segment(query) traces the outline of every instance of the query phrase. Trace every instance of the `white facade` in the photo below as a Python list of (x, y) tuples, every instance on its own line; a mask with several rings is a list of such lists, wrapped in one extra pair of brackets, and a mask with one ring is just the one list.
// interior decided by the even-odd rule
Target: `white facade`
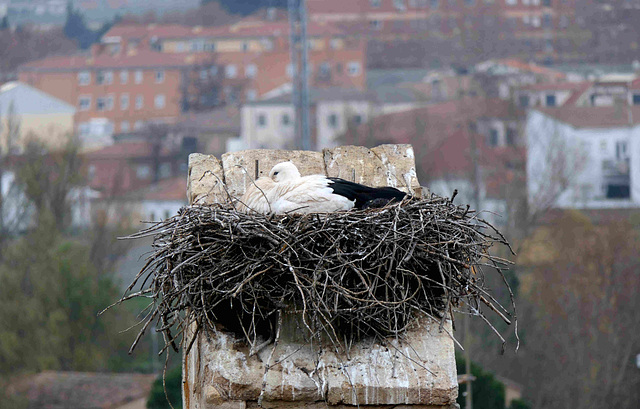
[[(337, 138), (347, 130), (349, 125), (356, 126), (369, 120), (375, 116), (405, 111), (416, 108), (419, 104), (411, 102), (387, 103), (379, 103), (361, 99), (362, 100), (321, 100), (312, 105), (310, 112), (311, 120), (311, 132), (316, 134), (316, 149), (330, 148), (339, 145)], [(241, 112), (241, 142), (227, 145), (230, 150), (254, 149), (266, 148), (275, 149), (290, 149), (298, 146), (294, 140), (295, 124), (295, 113), (291, 104), (285, 103), (278, 104), (267, 102), (262, 104), (258, 103), (243, 105)]]
[(533, 109), (528, 116), (525, 133), (527, 142), (527, 182), (529, 205), (532, 211), (541, 210), (545, 207), (592, 209), (640, 208), (640, 125), (624, 126), (605, 128), (578, 128)]

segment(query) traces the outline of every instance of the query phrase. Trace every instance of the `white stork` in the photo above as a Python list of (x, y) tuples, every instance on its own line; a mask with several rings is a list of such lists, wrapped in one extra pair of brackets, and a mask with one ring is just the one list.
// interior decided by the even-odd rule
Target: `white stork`
[(347, 210), (354, 208), (360, 209), (383, 205), (393, 200), (401, 200), (407, 195), (396, 188), (389, 187), (375, 188), (337, 178), (329, 178), (323, 175), (312, 175), (302, 177), (296, 166), (291, 162), (283, 162), (274, 166), (269, 175), (274, 184), (267, 195), (272, 212), (277, 214), (292, 213), (323, 213)]

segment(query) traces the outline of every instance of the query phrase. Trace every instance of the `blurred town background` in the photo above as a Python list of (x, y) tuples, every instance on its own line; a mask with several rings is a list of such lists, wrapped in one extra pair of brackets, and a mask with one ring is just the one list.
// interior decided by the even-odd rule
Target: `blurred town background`
[[(126, 354), (138, 331), (126, 329), (136, 324), (145, 303), (127, 303), (97, 317), (97, 313), (117, 299), (143, 264), (151, 243), (115, 240), (174, 214), (186, 203), (187, 155), (194, 152), (214, 154), (253, 148), (320, 149), (346, 144), (373, 146), (385, 143), (413, 144), (419, 181), (434, 193), (449, 196), (457, 189), (459, 204), (469, 204), (503, 232), (518, 254), (507, 277), (515, 293), (521, 344), (516, 354), (514, 330), (495, 324), (508, 340), (505, 355), (486, 325), (474, 322), (465, 338), (474, 367), (473, 403), (476, 408), (637, 408), (640, 401), (640, 265), (638, 234), (640, 219), (640, 0), (306, 0), (306, 13), (290, 13), (300, 0), (148, 0), (0, 0), (0, 372), (1, 408), (132, 408), (167, 407), (158, 376), (164, 365), (156, 333), (146, 334), (132, 356)], [(173, 354), (168, 381), (174, 405), (179, 405), (179, 355)], [(494, 297), (508, 301), (508, 294), (497, 292)], [(459, 402), (465, 407), (464, 386)]]

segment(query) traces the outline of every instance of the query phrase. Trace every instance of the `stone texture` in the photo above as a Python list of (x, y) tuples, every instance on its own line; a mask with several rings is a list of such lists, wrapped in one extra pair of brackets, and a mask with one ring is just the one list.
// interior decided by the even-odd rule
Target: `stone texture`
[[(185, 389), (192, 393), (185, 408), (216, 408), (231, 402), (255, 402), (259, 399), (263, 382), (266, 378), (263, 400), (265, 407), (279, 407), (280, 403), (291, 402), (301, 402), (308, 403), (322, 401), (332, 405), (370, 406), (385, 405), (435, 405), (440, 407), (454, 404), (457, 396), (457, 380), (452, 339), (448, 335), (451, 331), (451, 322), (446, 322), (443, 332), (439, 332), (439, 323), (426, 318), (417, 322), (401, 341), (390, 339), (387, 346), (362, 342), (351, 349), (349, 357), (337, 355), (327, 347), (318, 355), (310, 347), (282, 339), (268, 361), (273, 349), (270, 344), (254, 356), (250, 356), (246, 346), (226, 333), (200, 334), (194, 347), (186, 358)], [(266, 362), (273, 365), (264, 378)]]
[(250, 150), (228, 153), (222, 155), (222, 163), (227, 187), (232, 196), (239, 196), (243, 194), (251, 180), (255, 178), (256, 174), (256, 161), (258, 161), (258, 177), (268, 175), (272, 167), (278, 163), (285, 161), (290, 160), (296, 165), (302, 175), (317, 174), (323, 174), (325, 173), (322, 155), (320, 152), (308, 151), (291, 151), (259, 149), (257, 150)]
[(224, 176), (221, 162), (214, 156), (195, 153), (188, 156), (189, 158), (187, 196), (190, 204), (209, 204), (224, 201), (227, 197), (224, 187)]
[[(247, 346), (225, 333), (201, 333), (183, 363), (183, 408), (188, 409), (226, 408), (233, 409), (255, 408), (266, 380), (262, 404), (264, 408), (327, 408), (327, 403), (334, 408), (352, 408), (357, 405), (373, 409), (390, 407), (423, 409), (456, 407), (457, 383), (451, 325), (448, 321), (442, 333), (437, 323), (425, 319), (416, 323), (402, 341), (389, 340), (386, 346), (362, 342), (352, 347), (349, 357), (336, 355), (331, 348), (325, 348), (319, 356), (307, 346), (301, 345), (295, 317), (287, 317), (280, 342), (271, 359), (272, 345), (268, 345), (257, 354), (250, 356)], [(233, 196), (241, 195), (256, 174), (256, 160), (258, 165), (258, 176), (265, 176), (276, 163), (291, 159), (304, 175), (321, 173), (373, 186), (395, 186), (420, 197), (421, 191), (416, 175), (413, 148), (409, 145), (382, 145), (371, 149), (349, 146), (325, 150), (321, 152), (299, 151), (253, 150), (223, 154), (221, 161), (210, 155), (190, 154), (188, 196), (191, 203), (202, 204), (228, 200), (227, 192)], [(268, 360), (272, 366), (265, 376), (265, 367)]]

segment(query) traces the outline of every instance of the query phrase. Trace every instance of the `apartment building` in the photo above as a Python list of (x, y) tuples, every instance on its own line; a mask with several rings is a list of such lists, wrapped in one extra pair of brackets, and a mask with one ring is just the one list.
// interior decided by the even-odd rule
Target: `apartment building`
[(146, 50), (137, 50), (120, 54), (109, 54), (94, 48), (92, 55), (52, 57), (30, 63), (20, 66), (18, 76), (20, 81), (56, 97), (76, 107), (76, 113), (74, 117), (75, 131), (81, 135), (106, 135), (138, 129), (146, 122), (173, 122), (181, 113), (184, 100), (185, 75), (195, 64), (193, 57), (158, 53)]
[[(203, 84), (213, 81), (220, 85), (221, 93), (213, 99), (228, 102), (241, 102), (255, 100), (291, 82), (293, 68), (290, 63), (289, 26), (286, 21), (274, 21), (255, 19), (247, 19), (232, 25), (217, 27), (191, 27), (176, 25), (116, 25), (103, 36), (101, 43), (107, 53), (116, 55), (124, 51), (140, 49), (153, 50), (164, 54), (185, 55), (193, 54), (203, 64), (196, 80)], [(347, 36), (334, 25), (326, 23), (311, 23), (308, 29), (310, 84), (315, 87), (343, 87), (364, 89), (366, 85), (366, 41)]]

